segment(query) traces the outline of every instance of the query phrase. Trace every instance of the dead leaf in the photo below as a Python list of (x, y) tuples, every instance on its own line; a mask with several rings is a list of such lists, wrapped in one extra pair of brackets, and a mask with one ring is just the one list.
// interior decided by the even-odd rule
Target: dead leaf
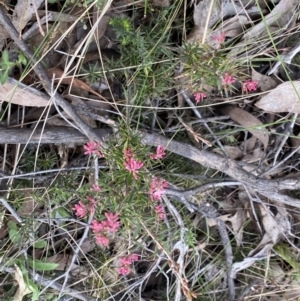
[[(59, 265), (55, 268), (55, 270), (59, 270), (62, 271), (66, 269), (70, 264), (72, 259), (72, 256), (69, 256), (65, 254), (56, 254), (52, 256), (47, 258), (47, 262), (50, 263), (55, 263)], [(71, 270), (78, 268), (78, 265), (74, 264), (73, 263)]]
[(288, 212), (282, 204), (276, 207), (278, 211), (276, 216), (271, 216), (271, 212), (268, 210), (266, 210), (264, 206), (260, 205), (259, 206), (262, 218), (262, 222), (265, 232), (264, 236), (258, 245), (254, 250), (250, 251), (248, 256), (258, 256), (253, 254), (258, 253), (267, 246), (272, 246), (276, 244), (279, 240), (283, 234), (289, 232), (291, 226), (288, 217)]
[(102, 95), (93, 90), (92, 88), (82, 81), (71, 76), (66, 76), (63, 71), (57, 68), (52, 68), (48, 70), (48, 76), (51, 80), (52, 79), (54, 74), (55, 76), (55, 82), (60, 82), (64, 84), (71, 85), (73, 85), (80, 89), (82, 89), (91, 93), (98, 96), (100, 99), (104, 99), (105, 100), (102, 96)]
[(12, 78), (8, 78), (7, 82), (3, 85), (0, 85), (0, 93), (1, 97), (0, 100), (8, 102), (19, 105), (33, 107), (45, 107), (50, 104), (49, 97), (45, 94), (31, 87), (25, 85)]
[[(242, 142), (240, 145), (240, 149), (244, 151), (245, 154), (252, 152), (254, 149), (257, 141), (257, 137), (253, 136), (251, 138), (247, 139), (248, 140)], [(246, 150), (243, 149), (246, 148)]]
[(244, 127), (253, 135), (259, 139), (263, 144), (265, 149), (267, 148), (269, 141), (269, 135), (267, 131), (264, 127), (261, 121), (260, 121), (255, 117), (249, 113), (239, 108), (228, 105), (223, 107), (222, 106), (221, 110), (225, 115), (229, 115), (232, 120), (233, 120)]
[(280, 84), (280, 81), (274, 77), (261, 74), (253, 69), (252, 70), (252, 80), (258, 82), (258, 88), (260, 88), (262, 92), (268, 91), (275, 88), (276, 87)]
[[(231, 159), (235, 160), (239, 159), (243, 157), (243, 153), (239, 147), (235, 146), (229, 146), (225, 145), (224, 148), (226, 152), (229, 156)], [(223, 155), (223, 153), (221, 149), (218, 148), (213, 150), (214, 152), (219, 154), (222, 155)]]
[[(35, 9), (38, 9), (44, 1), (45, 0), (30, 0), (26, 1), (22, 0), (19, 0), (15, 7), (13, 14), (12, 22), (18, 32), (21, 32), (30, 20), (31, 19), (33, 14), (35, 14)], [(32, 2), (35, 1), (35, 3)]]
[[(205, 0), (200, 2), (196, 5), (194, 5), (194, 12), (193, 17), (195, 26), (189, 35), (187, 39), (188, 42), (191, 43), (201, 40), (205, 31), (206, 21), (209, 14), (210, 8), (211, 0)], [(221, 17), (221, 9), (220, 5), (218, 1), (214, 1), (213, 7), (211, 15), (208, 24), (208, 28), (211, 28)]]
[[(78, 97), (71, 95), (65, 95), (64, 97), (67, 99), (71, 100), (71, 103), (73, 106), (80, 105), (87, 108), (87, 106), (85, 102)], [(88, 125), (92, 128), (97, 128), (97, 124), (95, 120), (83, 114), (81, 114), (79, 113), (80, 118)]]
[(287, 112), (300, 113), (300, 81), (295, 81), (291, 82), (286, 82), (281, 84), (274, 89), (266, 95), (261, 98), (255, 105), (256, 106), (264, 111), (277, 113), (282, 112)]
[(249, 163), (252, 163), (260, 161), (265, 155), (265, 152), (260, 149), (262, 148), (256, 148), (255, 150), (254, 148), (253, 154), (247, 154), (243, 157), (242, 161)]
[(14, 278), (18, 284), (18, 289), (14, 296), (13, 301), (22, 301), (23, 297), (31, 293), (32, 293), (32, 289), (26, 284), (24, 280), (23, 275), (20, 269), (17, 265), (15, 265)]
[(232, 58), (237, 56), (237, 54), (241, 52), (251, 44), (255, 44), (256, 40), (260, 37), (266, 34), (267, 28), (270, 33), (269, 29), (273, 26), (270, 26), (276, 22), (276, 26), (282, 22), (285, 24), (282, 26), (278, 25), (277, 32), (279, 35), (278, 28), (284, 28), (286, 25), (283, 20), (285, 19), (285, 15), (287, 15), (294, 12), (294, 6), (298, 4), (298, 0), (281, 0), (278, 5), (275, 6), (271, 12), (267, 15), (258, 23), (246, 32), (243, 37), (241, 41), (229, 52), (227, 56)]
[[(234, 216), (232, 216), (228, 214), (217, 217), (224, 222), (230, 222), (232, 226), (233, 233), (235, 237), (238, 246), (241, 246), (243, 237), (243, 227), (242, 227), (245, 222), (247, 218), (247, 212), (244, 208), (240, 207), (239, 207), (236, 212)], [(211, 226), (215, 226), (217, 222), (213, 219), (207, 219), (208, 225)]]
[(99, 21), (99, 17), (101, 14), (101, 10), (95, 5), (94, 4), (93, 13), (93, 24), (94, 26), (97, 22), (97, 28), (95, 31), (94, 36), (96, 41), (100, 40), (102, 38), (106, 31), (109, 19), (110, 19), (110, 14), (111, 10), (109, 9), (106, 14), (102, 16), (100, 20)]
[(169, 7), (170, 5), (170, 1), (168, 0), (151, 0), (151, 2), (153, 6), (162, 7)]

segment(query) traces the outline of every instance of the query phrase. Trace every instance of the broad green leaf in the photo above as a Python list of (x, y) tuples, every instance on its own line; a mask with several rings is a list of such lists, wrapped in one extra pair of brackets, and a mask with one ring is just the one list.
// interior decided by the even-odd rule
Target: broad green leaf
[(8, 70), (5, 70), (4, 73), (3, 72), (0, 79), (0, 83), (3, 85), (4, 85), (8, 78)]
[(7, 224), (8, 228), (13, 230), (17, 230), (17, 226), (15, 222), (11, 221), (10, 220)]
[(39, 294), (39, 290), (37, 286), (33, 281), (29, 280), (28, 283), (28, 285), (32, 292), (32, 301), (34, 301), (38, 300)]
[(28, 262), (29, 266), (36, 270), (37, 271), (49, 271), (53, 270), (58, 267), (59, 264), (55, 263), (49, 263), (37, 260), (33, 260), (29, 258), (28, 257)]
[(21, 236), (17, 228), (17, 226), (14, 222), (10, 221), (8, 223), (8, 229), (9, 227), (8, 234), (9, 232), (9, 237), (14, 244), (16, 244), (19, 240), (20, 242)]
[(7, 50), (4, 50), (2, 53), (2, 58), (3, 62), (8, 63), (9, 61), (9, 54)]
[(57, 210), (58, 214), (63, 218), (67, 218), (71, 216), (70, 215), (67, 211), (67, 209), (66, 211), (63, 207), (59, 207)]
[(18, 55), (18, 59), (19, 63), (23, 64), (24, 65), (28, 64), (27, 63), (27, 60), (23, 53), (21, 53)]
[(47, 245), (47, 241), (43, 240), (40, 240), (33, 243), (33, 245), (34, 248), (42, 249), (43, 248)]

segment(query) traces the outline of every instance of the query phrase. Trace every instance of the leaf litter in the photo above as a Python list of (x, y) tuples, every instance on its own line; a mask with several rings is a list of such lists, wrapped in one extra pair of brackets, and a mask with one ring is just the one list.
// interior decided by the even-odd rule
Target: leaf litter
[[(21, 37), (32, 32), (26, 43), (40, 54), (40, 64), (44, 65), (55, 92), (61, 94), (90, 128), (104, 127), (125, 120), (140, 131), (146, 130), (162, 134), (171, 133), (173, 138), (223, 157), (225, 166), (231, 166), (229, 162), (237, 162), (241, 169), (256, 177), (257, 181), (272, 180), (279, 182), (288, 175), (297, 178), (299, 145), (299, 73), (297, 41), (288, 46), (286, 34), (293, 41), (299, 12), (298, 1), (203, 1), (191, 3), (187, 10), (178, 4), (180, 13), (172, 11), (170, 1), (150, 1), (150, 8), (144, 3), (135, 4), (131, 1), (119, 1), (102, 4), (98, 1), (80, 1), (80, 6), (66, 0), (63, 7), (57, 1), (19, 1), (15, 4), (1, 4)], [(59, 271), (69, 271), (66, 281), (79, 281), (78, 291), (70, 289), (66, 292), (82, 300), (94, 300), (107, 294), (94, 282), (105, 279), (112, 287), (108, 294), (120, 297), (117, 293), (121, 288), (125, 297), (135, 288), (140, 287), (139, 298), (146, 300), (160, 296), (159, 289), (176, 300), (184, 296), (188, 301), (197, 298), (205, 291), (223, 300), (235, 300), (233, 295), (242, 296), (248, 290), (244, 285), (233, 284), (233, 278), (248, 284), (256, 277), (264, 281), (247, 292), (250, 299), (264, 300), (263, 294), (279, 299), (292, 300), (299, 290), (297, 258), (282, 254), (299, 252), (299, 248), (293, 237), (298, 237), (297, 225), (289, 217), (299, 215), (298, 208), (265, 197), (252, 187), (247, 186), (236, 169), (236, 178), (229, 178), (223, 165), (216, 171), (207, 164), (203, 175), (192, 175), (197, 167), (187, 162), (172, 187), (181, 193), (182, 212), (178, 210), (176, 200), (169, 195), (164, 202), (179, 236), (173, 239), (168, 223), (163, 244), (142, 221), (139, 229), (130, 229), (130, 241), (123, 237), (109, 237), (112, 242), (106, 254), (89, 236), (82, 242), (84, 225), (77, 223), (71, 208), (87, 181), (91, 185), (96, 177), (80, 172), (68, 183), (66, 170), (60, 175), (42, 174), (36, 178), (21, 180), (12, 176), (54, 169), (61, 166), (89, 169), (90, 164), (82, 154), (82, 146), (76, 144), (76, 137), (66, 139), (63, 157), (60, 149), (53, 144), (36, 145), (29, 143), (15, 148), (24, 127), (31, 129), (49, 127), (54, 129), (60, 124), (67, 128), (73, 125), (74, 117), (63, 112), (52, 100), (52, 95), (47, 95), (33, 70), (28, 71), (26, 64), (9, 68), (3, 63), (0, 70), (6, 82), (0, 86), (2, 114), (0, 128), (4, 137), (6, 127), (16, 128), (15, 144), (1, 145), (0, 154), (2, 165), (0, 179), (5, 185), (2, 194), (13, 205), (20, 199), (24, 209), (16, 208), (16, 213), (28, 220), (35, 221), (36, 243), (28, 247), (29, 238), (18, 245), (11, 235), (17, 230), (8, 223), (10, 208), (2, 202), (6, 212), (1, 229), (3, 241), (14, 241), (15, 245), (7, 251), (5, 261), (17, 251), (31, 257), (30, 262), (51, 277), (50, 268), (55, 283), (54, 290), (66, 287), (59, 282)], [(17, 263), (12, 270), (1, 263), (0, 270), (12, 275), (19, 287), (10, 294), (15, 300), (24, 300), (29, 293), (36, 297), (36, 287), (28, 280), (35, 279), (31, 268)], [(118, 287), (117, 267), (120, 259), (131, 248), (140, 255), (138, 263), (130, 263), (129, 282), (124, 281)], [(16, 62), (17, 46), (9, 40), (11, 34), (1, 25), (0, 30), (0, 47), (9, 51), (9, 61)], [(58, 189), (55, 177), (74, 186), (59, 196), (57, 205), (52, 193)], [(213, 217), (205, 214), (197, 204), (207, 201), (217, 208), (218, 215)], [(285, 61), (292, 47), (293, 81), (282, 74), (292, 61)], [(297, 199), (299, 191), (277, 191), (273, 193)], [(81, 247), (75, 262), (72, 256), (78, 243)], [(126, 196), (128, 188), (123, 182), (118, 189)], [(182, 91), (188, 91), (189, 103), (178, 94)], [(232, 234), (230, 245), (222, 245), (226, 236)], [(195, 191), (191, 199), (182, 196), (191, 189)], [(187, 233), (192, 229), (187, 220), (194, 225), (193, 240)], [(37, 194), (28, 198), (28, 185)], [(173, 180), (176, 173), (172, 167), (172, 172), (163, 170), (161, 174), (170, 173)], [(167, 32), (171, 39), (159, 45)], [(230, 248), (236, 249), (232, 259), (228, 258)], [(199, 53), (205, 64), (196, 65)], [(105, 263), (99, 273), (95, 268), (100, 262)], [(202, 252), (194, 250), (197, 244), (203, 244)], [(259, 260), (268, 271), (259, 271)], [(48, 282), (35, 280), (37, 284), (46, 287)], [(277, 285), (282, 285), (280, 292), (270, 290)], [(166, 62), (171, 63), (162, 70), (158, 67)], [(30, 108), (41, 108), (36, 116)], [(180, 160), (171, 157), (172, 164), (179, 164)], [(233, 263), (229, 271), (225, 263), (231, 260)], [(196, 78), (195, 74), (204, 68), (205, 72)], [(197, 285), (203, 275), (207, 282)], [(201, 93), (200, 100), (196, 101), (195, 93)], [(229, 294), (219, 293), (219, 289), (228, 290)], [(246, 81), (252, 84), (253, 90), (247, 88)], [(171, 13), (156, 19), (164, 11)], [(172, 289), (166, 284), (168, 280), (172, 282)], [(170, 36), (168, 31), (173, 25), (174, 29)], [(155, 32), (159, 32), (161, 36), (156, 40)], [(70, 16), (62, 20), (60, 14)], [(193, 179), (184, 182), (184, 176)], [(196, 60), (190, 53), (195, 50)], [(145, 209), (145, 219), (150, 213)], [(220, 221), (225, 227), (221, 232)], [(265, 191), (272, 191), (271, 185)]]

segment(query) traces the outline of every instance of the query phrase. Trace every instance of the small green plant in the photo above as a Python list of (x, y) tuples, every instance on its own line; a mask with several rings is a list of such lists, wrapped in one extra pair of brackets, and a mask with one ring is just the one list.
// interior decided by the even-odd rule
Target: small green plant
[(86, 74), (83, 78), (88, 82), (86, 83), (92, 84), (96, 82), (100, 79), (102, 74), (101, 70), (98, 65), (99, 64), (89, 64), (87, 69), (83, 68), (83, 72)]
[(12, 63), (9, 59), (9, 54), (7, 50), (4, 50), (2, 53), (2, 59), (0, 63), (0, 82), (2, 85), (7, 81), (9, 72), (10, 69), (16, 66), (26, 65), (27, 63), (27, 61), (23, 53), (20, 53), (19, 52), (17, 61), (13, 62)]
[(153, 13), (153, 24), (146, 26), (142, 25), (136, 29), (128, 18), (115, 17), (110, 20), (110, 24), (114, 29), (119, 46), (119, 50), (121, 54), (121, 58), (110, 65), (110, 69), (117, 69), (114, 72), (116, 76), (126, 78), (126, 89), (129, 94), (136, 95), (135, 102), (145, 101), (151, 97), (156, 98), (166, 97), (171, 88), (175, 85), (173, 76), (176, 63), (171, 47), (171, 33), (162, 34), (165, 29), (162, 22), (158, 22), (163, 18), (165, 18), (165, 14), (163, 10), (159, 10), (155, 16)]

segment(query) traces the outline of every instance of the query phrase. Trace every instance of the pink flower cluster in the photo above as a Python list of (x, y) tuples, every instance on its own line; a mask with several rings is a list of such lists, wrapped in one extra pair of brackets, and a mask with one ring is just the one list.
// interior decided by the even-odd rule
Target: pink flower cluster
[(258, 82), (250, 80), (249, 78), (248, 80), (247, 80), (243, 83), (242, 88), (243, 92), (247, 92), (256, 91), (257, 89)]
[(109, 213), (105, 213), (106, 220), (99, 222), (95, 220), (93, 220), (90, 226), (90, 227), (95, 235), (95, 238), (96, 244), (101, 245), (104, 247), (107, 247), (109, 242), (109, 238), (108, 240), (107, 235), (109, 233), (113, 233), (117, 232), (118, 228), (119, 228), (120, 224), (118, 221), (118, 216), (117, 214)]
[(81, 218), (85, 217), (88, 212), (93, 213), (96, 201), (92, 197), (88, 196), (86, 197), (89, 202), (89, 204), (87, 205), (83, 204), (82, 201), (80, 201), (76, 204), (75, 205), (72, 209), (75, 211), (75, 215), (80, 218)]
[(137, 171), (143, 167), (143, 163), (141, 161), (137, 161), (133, 158), (133, 154), (130, 148), (129, 148), (124, 151), (124, 156), (125, 160), (124, 164), (127, 171), (132, 172), (134, 179), (137, 180)]
[(235, 83), (235, 81), (232, 76), (231, 76), (227, 73), (225, 73), (224, 77), (222, 79), (222, 85), (227, 86), (225, 85), (230, 85), (234, 83)]
[[(161, 197), (164, 193), (166, 188), (168, 187), (168, 183), (163, 179), (159, 179), (156, 177), (154, 177), (151, 182), (150, 185), (149, 191), (150, 199), (153, 202), (161, 201)], [(155, 211), (160, 219), (164, 219), (165, 217), (165, 213), (162, 205), (161, 204), (157, 204), (155, 207)]]
[(225, 38), (225, 33), (222, 33), (218, 36), (215, 35), (212, 37), (217, 43), (222, 44), (224, 42)]
[(165, 216), (165, 212), (163, 207), (160, 203), (159, 205), (156, 205), (155, 210), (156, 213), (159, 218), (159, 219), (164, 220), (166, 215)]
[(119, 263), (120, 265), (117, 270), (120, 275), (125, 275), (129, 274), (130, 270), (130, 267), (129, 267), (134, 261), (138, 260), (138, 255), (136, 254), (131, 254), (131, 255), (123, 257), (120, 258)]
[(84, 154), (87, 155), (93, 154), (99, 157), (99, 158), (103, 156), (101, 152), (101, 144), (98, 140), (98, 142), (91, 141), (84, 145), (84, 150), (85, 150)]
[(157, 146), (156, 151), (156, 153), (151, 153), (150, 155), (150, 159), (154, 160), (157, 159), (162, 159), (165, 155), (165, 151), (163, 146)]
[(101, 191), (100, 187), (96, 184), (93, 184), (91, 189), (89, 190), (96, 192), (100, 192)]
[(207, 95), (205, 93), (201, 92), (198, 92), (194, 93), (194, 96), (196, 103), (200, 102), (202, 100), (204, 100), (202, 99), (207, 97)]
[(152, 202), (157, 200), (161, 200), (161, 195), (164, 194), (164, 188), (166, 188), (168, 187), (168, 183), (163, 179), (158, 179), (157, 177), (153, 177), (153, 178), (150, 184), (149, 195), (150, 193), (150, 199)]

